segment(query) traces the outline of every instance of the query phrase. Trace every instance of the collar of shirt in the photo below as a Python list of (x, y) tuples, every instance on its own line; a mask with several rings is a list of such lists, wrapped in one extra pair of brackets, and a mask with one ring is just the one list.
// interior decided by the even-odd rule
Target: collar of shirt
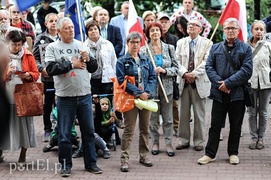
[(124, 20), (128, 20), (128, 18), (126, 18), (122, 13), (121, 15)]
[(197, 44), (198, 38), (199, 35), (194, 39), (193, 40), (189, 37), (189, 43), (190, 45), (191, 41), (193, 41), (195, 45)]
[(104, 27), (102, 27), (100, 25), (100, 30), (103, 30), (101, 29), (104, 28), (106, 31), (108, 29), (108, 25), (107, 23)]

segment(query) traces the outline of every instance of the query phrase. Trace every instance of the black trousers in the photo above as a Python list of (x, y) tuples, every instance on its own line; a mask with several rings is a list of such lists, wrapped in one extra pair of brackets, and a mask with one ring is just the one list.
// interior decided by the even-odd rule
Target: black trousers
[(229, 156), (232, 155), (238, 155), (239, 144), (240, 140), (241, 129), (243, 121), (245, 110), (245, 105), (243, 100), (237, 101), (232, 101), (231, 103), (230, 94), (223, 94), (223, 96), (222, 103), (214, 100), (212, 105), (211, 118), (211, 126), (209, 129), (209, 135), (207, 144), (205, 150), (205, 155), (206, 155), (212, 158), (215, 158), (219, 145), (220, 139), (219, 139), (222, 126), (226, 118), (227, 113), (229, 118), (230, 129), (228, 141), (228, 146), (227, 151)]
[(54, 89), (54, 82), (43, 82), (44, 84), (44, 111), (43, 118), (44, 126), (44, 130), (51, 131), (52, 131), (52, 127), (50, 119), (50, 115), (53, 107), (55, 107), (55, 91), (48, 91), (48, 89)]

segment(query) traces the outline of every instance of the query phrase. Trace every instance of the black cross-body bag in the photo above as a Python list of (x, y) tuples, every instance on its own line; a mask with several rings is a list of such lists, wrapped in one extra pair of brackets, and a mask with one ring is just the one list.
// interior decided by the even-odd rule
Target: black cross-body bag
[[(251, 87), (251, 83), (247, 82), (246, 84), (242, 86), (244, 91), (244, 100), (245, 104), (247, 107), (251, 107), (254, 108), (254, 99), (253, 92)], [(222, 42), (223, 49), (225, 53), (226, 57), (229, 62), (231, 67), (236, 71), (238, 70), (235, 66), (235, 65), (232, 59), (227, 50), (225, 45)], [(254, 56), (255, 56), (257, 52), (256, 52)]]

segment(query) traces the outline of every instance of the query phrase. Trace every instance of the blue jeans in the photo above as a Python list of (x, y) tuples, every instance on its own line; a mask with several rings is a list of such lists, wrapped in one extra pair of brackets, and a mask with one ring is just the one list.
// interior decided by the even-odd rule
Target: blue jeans
[(59, 132), (58, 147), (58, 154), (59, 162), (62, 166), (62, 169), (72, 168), (72, 144), (70, 140), (71, 138), (71, 132), (72, 126), (76, 115), (80, 124), (80, 128), (82, 139), (83, 152), (85, 168), (89, 168), (95, 166), (96, 166), (96, 160), (94, 131), (94, 127), (92, 107), (92, 98), (90, 94), (84, 96), (70, 97), (58, 97), (57, 105), (58, 111), (58, 128)]

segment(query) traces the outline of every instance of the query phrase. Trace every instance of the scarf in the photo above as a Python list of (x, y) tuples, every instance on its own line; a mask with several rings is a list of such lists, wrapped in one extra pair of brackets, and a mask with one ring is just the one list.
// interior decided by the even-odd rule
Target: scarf
[(98, 69), (102, 69), (103, 65), (103, 63), (101, 57), (101, 53), (100, 55), (101, 49), (102, 39), (101, 36), (97, 42), (95, 42), (93, 41), (88, 38), (86, 41), (87, 42), (87, 46), (90, 48), (91, 52), (94, 52), (96, 60), (97, 60), (98, 68)]
[(22, 63), (21, 63), (23, 55), (24, 55), (24, 50), (23, 48), (16, 54), (10, 54), (9, 56), (11, 60), (11, 64), (12, 66), (16, 66), (16, 71), (22, 71)]

